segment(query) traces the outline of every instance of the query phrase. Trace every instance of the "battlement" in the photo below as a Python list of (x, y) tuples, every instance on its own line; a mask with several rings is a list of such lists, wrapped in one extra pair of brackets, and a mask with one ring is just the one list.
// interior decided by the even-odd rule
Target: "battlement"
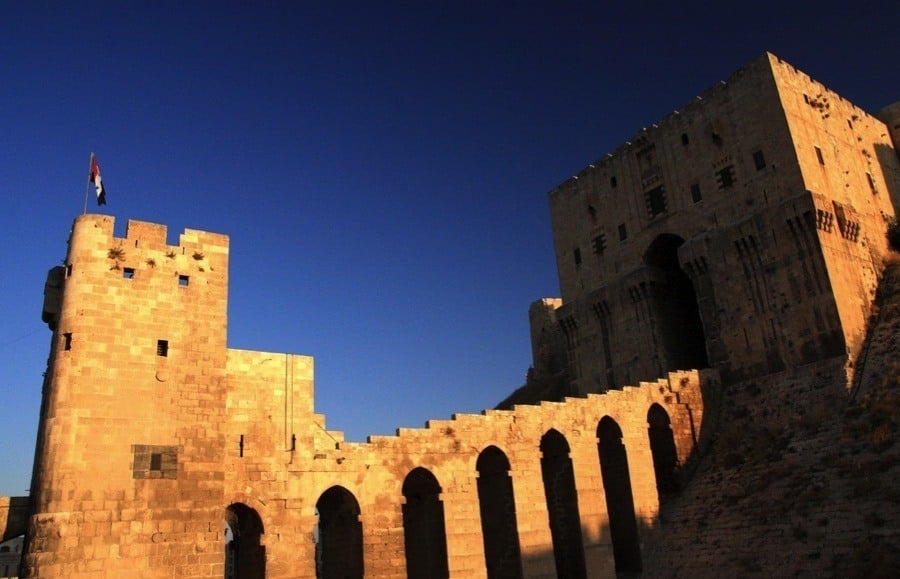
[(589, 179), (612, 168), (616, 159), (638, 151), (670, 129), (696, 130), (695, 123), (710, 125), (713, 131), (718, 127), (709, 123), (709, 101), (726, 101), (732, 98), (729, 94), (744, 79), (765, 75), (776, 78), (784, 85), (788, 85), (806, 95), (808, 104), (814, 108), (825, 107), (828, 100), (832, 99), (841, 103), (855, 121), (873, 122), (877, 125), (890, 124), (885, 114), (890, 107), (886, 107), (883, 112), (876, 116), (867, 112), (828, 87), (774, 54), (766, 52), (724, 79), (714, 84), (680, 107), (647, 126), (643, 127), (622, 144), (591, 163), (555, 187), (550, 195), (562, 195), (569, 191), (575, 193), (585, 185), (579, 186), (578, 180)]
[(92, 227), (100, 231), (113, 243), (118, 242), (120, 246), (151, 249), (185, 255), (203, 249), (214, 252), (217, 248), (227, 252), (229, 245), (229, 239), (228, 235), (186, 228), (179, 238), (178, 245), (169, 245), (167, 239), (168, 229), (166, 225), (153, 223), (130, 219), (127, 222), (125, 238), (114, 237), (115, 217), (101, 214), (85, 214), (76, 218), (73, 228), (73, 236), (83, 228)]

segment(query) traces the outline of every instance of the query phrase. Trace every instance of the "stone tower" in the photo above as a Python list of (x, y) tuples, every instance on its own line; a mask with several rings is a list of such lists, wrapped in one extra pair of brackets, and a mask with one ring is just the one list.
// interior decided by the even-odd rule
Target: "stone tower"
[[(32, 527), (25, 569), (41, 576), (72, 576), (101, 568), (109, 575), (138, 573), (163, 561), (178, 577), (187, 575), (186, 568), (205, 558), (204, 546), (220, 547), (222, 530), (226, 348), (226, 316), (229, 242), (226, 236), (186, 229), (177, 245), (167, 245), (165, 226), (129, 220), (125, 238), (113, 237), (113, 217), (83, 214), (74, 222), (64, 266), (50, 270), (43, 317), (53, 331), (51, 349), (45, 381), (31, 494), (38, 521)], [(220, 549), (208, 560), (221, 564)]]
[[(242, 579), (365, 576), (398, 579), (411, 576), (482, 578), (490, 567), (504, 576), (615, 576), (616, 569), (640, 569), (642, 530), (654, 527), (660, 499), (708, 435), (703, 423), (703, 391), (717, 388), (715, 372), (682, 372), (611, 394), (426, 422), (424, 429), (399, 428), (394, 436), (373, 436), (365, 443), (345, 442), (341, 433), (325, 429), (325, 417), (314, 412), (312, 357), (226, 348), (226, 309), (229, 245), (226, 236), (187, 229), (176, 245), (168, 245), (164, 226), (129, 220), (124, 238), (115, 237), (113, 217), (85, 214), (75, 221), (64, 266), (50, 270), (43, 316), (53, 332), (42, 405), (23, 572), (29, 577), (181, 577)], [(552, 343), (552, 300), (534, 327), (546, 327)]]
[[(648, 379), (679, 368), (717, 367), (725, 381), (758, 376), (842, 354), (852, 361), (859, 352), (886, 249), (886, 225), (900, 196), (900, 168), (887, 125), (770, 53), (764, 55), (559, 185), (549, 194), (562, 303), (554, 313), (566, 339), (562, 356), (568, 360), (569, 392), (597, 392)], [(893, 127), (900, 115), (895, 107), (882, 113)]]

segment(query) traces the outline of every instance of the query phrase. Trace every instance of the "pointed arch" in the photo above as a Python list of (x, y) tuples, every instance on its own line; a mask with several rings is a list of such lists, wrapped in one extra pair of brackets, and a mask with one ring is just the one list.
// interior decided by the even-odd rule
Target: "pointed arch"
[(586, 571), (577, 492), (575, 485), (574, 472), (570, 454), (570, 448), (564, 436), (555, 429), (550, 429), (540, 440), (542, 476), (549, 518), (557, 576), (575, 579), (586, 577)]
[(266, 575), (266, 560), (265, 547), (261, 543), (261, 537), (264, 532), (262, 520), (257, 511), (243, 503), (233, 503), (226, 508), (225, 517), (226, 532), (225, 573), (225, 579), (264, 579)]
[(478, 473), (477, 483), (487, 575), (489, 579), (499, 578), (512, 579), (522, 577), (522, 568), (513, 491), (512, 480), (509, 475), (510, 464), (505, 454), (495, 446), (490, 446), (481, 452), (476, 463), (476, 469)]
[(402, 490), (405, 501), (402, 508), (407, 575), (411, 579), (440, 579), (449, 577), (444, 511), (440, 495), (442, 490), (435, 476), (425, 468), (417, 467), (408, 474), (403, 483)]
[(658, 269), (665, 277), (665, 291), (659, 292), (654, 298), (654, 307), (656, 312), (659, 334), (662, 340), (664, 365), (660, 370), (665, 371), (694, 368), (705, 368), (709, 366), (705, 334), (701, 318), (698, 300), (693, 283), (681, 267), (678, 256), (678, 248), (684, 244), (684, 238), (670, 233), (663, 233), (655, 238), (644, 253), (643, 260), (646, 265)]
[(652, 456), (658, 493), (662, 496), (673, 492), (678, 488), (676, 475), (677, 461), (677, 453), (668, 413), (657, 402), (649, 408), (647, 417), (649, 442)]
[(616, 571), (628, 573), (641, 571), (642, 567), (639, 538), (635, 514), (633, 496), (626, 451), (622, 441), (622, 432), (618, 424), (612, 418), (605, 416), (599, 423), (597, 429), (599, 462), (606, 500), (610, 531), (613, 547)]
[(316, 549), (316, 577), (323, 579), (338, 577), (362, 578), (364, 573), (362, 525), (360, 518), (360, 507), (353, 494), (342, 486), (332, 486), (321, 495), (316, 504), (316, 508), (319, 515), (318, 538)]

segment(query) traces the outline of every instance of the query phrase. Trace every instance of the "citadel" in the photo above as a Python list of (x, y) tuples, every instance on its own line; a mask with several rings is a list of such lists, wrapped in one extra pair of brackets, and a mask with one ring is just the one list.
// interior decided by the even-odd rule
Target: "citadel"
[[(878, 353), (876, 293), (891, 254), (886, 233), (900, 199), (900, 102), (872, 116), (774, 55), (765, 54), (556, 187), (549, 195), (561, 297), (538, 299), (529, 310), (534, 360), (526, 384), (495, 409), (369, 438), (366, 443), (347, 442), (315, 412), (313, 357), (227, 348), (228, 236), (188, 228), (170, 245), (165, 226), (130, 220), (124, 238), (114, 237), (114, 218), (90, 213), (75, 219), (64, 264), (48, 272), (43, 317), (52, 332), (30, 497), (0, 501), (3, 539), (25, 533), (23, 577), (255, 577), (506, 578), (741, 575), (771, 577), (801, 556), (800, 570), (820, 577), (852, 563), (859, 545), (896, 552), (900, 522), (895, 512), (882, 515), (879, 534), (852, 516), (861, 506), (844, 498), (842, 482), (824, 481), (831, 515), (796, 513), (808, 487), (796, 491), (785, 516), (825, 523), (820, 530), (753, 519), (754, 501), (748, 479), (764, 492), (785, 463), (784, 481), (810, 467), (812, 441), (833, 440), (839, 420), (827, 413), (876, 385), (866, 363)], [(751, 466), (750, 453), (728, 453), (752, 438), (728, 429), (737, 418), (780, 426), (769, 447), (780, 451)], [(896, 450), (888, 450), (874, 479), (896, 475)], [(821, 417), (823, 425), (792, 422), (796, 417)], [(774, 444), (794, 430), (806, 437)], [(785, 536), (804, 544), (787, 550)]]

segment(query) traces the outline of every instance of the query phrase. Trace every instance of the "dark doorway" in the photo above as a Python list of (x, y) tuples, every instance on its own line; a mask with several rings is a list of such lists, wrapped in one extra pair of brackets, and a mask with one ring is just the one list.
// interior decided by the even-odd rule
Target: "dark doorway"
[(617, 423), (607, 415), (600, 422), (597, 429), (599, 461), (604, 488), (611, 536), (614, 554), (616, 571), (626, 573), (641, 572), (642, 566), (639, 538), (634, 508), (634, 504), (626, 451), (622, 441), (622, 433)]
[(678, 249), (684, 242), (683, 238), (670, 234), (662, 234), (655, 239), (644, 254), (645, 265), (661, 270), (665, 277), (665, 285), (654, 294), (653, 301), (657, 324), (657, 329), (664, 351), (660, 357), (664, 360), (662, 372), (684, 369), (705, 368), (709, 366), (704, 333), (696, 294), (692, 282), (680, 267), (678, 257)]
[(554, 429), (550, 429), (541, 439), (541, 468), (550, 525), (557, 576), (574, 579), (586, 577), (586, 572), (579, 510), (572, 463), (569, 453), (570, 448), (564, 436)]
[(652, 455), (658, 493), (661, 497), (678, 490), (676, 471), (678, 463), (677, 453), (668, 413), (658, 404), (654, 403), (649, 409), (647, 418), (649, 442)]
[(440, 579), (449, 577), (443, 504), (440, 499), (441, 487), (432, 473), (426, 469), (420, 467), (414, 469), (407, 475), (402, 488), (405, 502), (402, 506), (407, 572), (407, 577), (411, 579)]
[(360, 521), (360, 507), (354, 496), (346, 489), (340, 486), (333, 486), (322, 494), (316, 505), (319, 516), (318, 533), (318, 540), (316, 548), (316, 576), (320, 579), (361, 579), (364, 575), (362, 525)]
[(509, 475), (510, 465), (504, 453), (494, 446), (489, 446), (480, 454), (476, 464), (478, 474), (477, 483), (487, 575), (489, 579), (514, 579), (523, 577), (512, 482)]
[(257, 512), (247, 505), (240, 503), (235, 503), (226, 508), (226, 538), (225, 579), (264, 579), (266, 575), (266, 565), (265, 548), (261, 543), (261, 536), (264, 532), (262, 521)]

